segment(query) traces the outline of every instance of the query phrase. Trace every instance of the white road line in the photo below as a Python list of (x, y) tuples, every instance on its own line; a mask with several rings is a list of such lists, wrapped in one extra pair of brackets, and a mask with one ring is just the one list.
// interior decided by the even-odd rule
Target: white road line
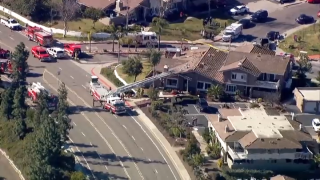
[(108, 167), (105, 165), (106, 170), (108, 170)]
[(117, 118), (117, 116), (113, 114), (114, 117)]
[(193, 105), (197, 112), (198, 113), (200, 113), (196, 106), (194, 105)]
[(155, 168), (155, 173), (158, 174), (157, 168), (156, 170)]
[(149, 157), (148, 161), (151, 162), (151, 159)]
[(83, 88), (86, 89), (87, 89), (86, 86), (82, 85)]
[(125, 125), (122, 125), (126, 130), (127, 128)]
[(75, 78), (73, 76), (69, 76), (73, 79)]
[(135, 138), (132, 136), (131, 136), (134, 141), (135, 141)]
[(59, 67), (60, 70), (63, 70), (61, 69), (63, 68)]
[(76, 127), (77, 125), (75, 122), (72, 122)]
[(86, 135), (82, 132), (81, 131), (82, 135), (86, 137)]
[(224, 106), (220, 105), (219, 104), (220, 108), (224, 108), (222, 107)]
[(11, 37), (8, 37), (12, 40), (15, 40)]
[[(95, 115), (100, 119), (102, 123), (104, 123), (111, 133), (120, 144), (126, 152), (128, 155), (128, 156), (132, 158), (132, 156), (121, 140), (119, 138), (114, 132), (111, 128), (100, 115), (96, 112), (95, 111)], [(100, 136), (106, 143), (108, 145), (109, 149), (111, 149), (114, 154), (116, 154), (115, 152), (109, 143), (101, 133), (96, 127), (90, 120), (82, 111), (81, 113), (85, 118), (91, 125), (96, 131)], [(45, 81), (45, 72), (46, 72), (51, 75), (51, 76), (57, 80), (59, 80), (57, 77), (47, 70), (45, 69), (42, 77), (45, 83), (49, 86), (56, 91), (59, 91), (51, 85), (46, 79)], [(67, 86), (65, 87), (69, 90), (68, 91), (76, 95), (86, 106), (91, 108), (92, 106), (90, 105), (73, 90)], [(142, 174), (139, 168), (135, 162), (133, 162), (134, 165), (142, 180), (144, 180), (145, 179)], [(117, 159), (120, 163), (129, 179), (131, 179), (126, 169), (123, 164), (123, 162), (119, 159)], [(68, 100), (72, 106), (76, 106), (69, 98)]]
[(90, 145), (93, 146), (93, 145), (90, 141)]
[(144, 151), (142, 147), (139, 148), (143, 151)]

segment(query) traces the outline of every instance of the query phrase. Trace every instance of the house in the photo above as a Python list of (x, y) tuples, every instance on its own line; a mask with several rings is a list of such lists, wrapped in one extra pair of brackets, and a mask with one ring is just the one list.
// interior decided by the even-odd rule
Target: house
[(264, 108), (246, 109), (242, 109), (220, 109), (218, 114), (207, 115), (208, 121), (208, 126), (215, 134), (216, 140), (222, 147), (221, 155), (222, 155), (225, 163), (232, 169), (255, 169), (262, 170), (285, 171), (293, 171), (297, 170), (302, 171), (308, 169), (313, 159), (313, 150), (317, 145), (316, 141), (304, 130), (304, 127), (295, 121), (279, 114), (277, 115), (274, 114), (270, 115)]
[(254, 97), (264, 97), (271, 94), (275, 94), (290, 86), (291, 72), (291, 62), (289, 58), (265, 54), (235, 51), (226, 52), (212, 48), (208, 48), (206, 49), (202, 49), (192, 50), (179, 57), (175, 57), (172, 59), (163, 59), (156, 67), (157, 74), (163, 72), (165, 66), (172, 70), (175, 70), (175, 74), (162, 79), (161, 85), (165, 88), (172, 88), (185, 91), (194, 92), (206, 92), (207, 89), (214, 85), (220, 85), (224, 87), (226, 93), (235, 95), (238, 92), (244, 95)]
[(296, 105), (301, 112), (304, 113), (313, 113), (317, 114), (320, 113), (320, 88), (318, 87), (296, 87), (294, 91), (294, 96), (296, 103)]
[(278, 176), (271, 177), (270, 180), (295, 180), (295, 179), (290, 177), (281, 175), (276, 175)]
[(269, 49), (265, 47), (259, 45), (255, 45), (251, 43), (247, 43), (249, 44), (245, 44), (237, 47), (234, 51), (249, 53), (258, 54), (272, 55), (275, 56), (276, 54), (276, 52)]

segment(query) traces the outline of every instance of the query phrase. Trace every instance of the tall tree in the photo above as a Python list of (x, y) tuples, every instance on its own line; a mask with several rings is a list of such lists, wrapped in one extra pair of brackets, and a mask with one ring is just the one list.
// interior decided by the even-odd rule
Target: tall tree
[(138, 75), (142, 73), (143, 67), (142, 63), (141, 62), (141, 57), (139, 56), (135, 56), (133, 57), (128, 57), (130, 58), (126, 61), (123, 61), (123, 71), (130, 76), (134, 76), (134, 82), (135, 82)]
[(86, 177), (82, 172), (76, 171), (77, 172), (73, 172), (71, 175), (71, 180), (86, 180), (87, 178)]
[(26, 115), (25, 95), (25, 88), (24, 86), (20, 86), (19, 88), (15, 90), (15, 92), (13, 100), (13, 104), (12, 108), (13, 108), (12, 114), (14, 118), (19, 119), (24, 119)]
[(298, 68), (298, 72), (299, 78), (305, 78), (306, 74), (305, 76), (306, 73), (311, 71), (312, 67), (312, 65), (309, 58), (307, 54), (300, 53), (299, 61), (297, 61), (299, 67)]
[(68, 22), (74, 19), (79, 11), (80, 10), (80, 6), (78, 2), (75, 0), (59, 0), (58, 4), (59, 10), (60, 15), (64, 24), (64, 32), (63, 37), (67, 37), (66, 36), (68, 29)]
[(167, 27), (168, 27), (169, 23), (164, 19), (162, 18), (154, 17), (152, 20), (151, 26), (156, 29), (156, 31), (158, 34), (158, 50), (160, 51), (161, 35), (162, 34), (164, 29)]
[(13, 92), (12, 93), (12, 88), (7, 89), (4, 93), (2, 93), (0, 108), (0, 116), (4, 118), (2, 119), (9, 120), (10, 118), (10, 116), (12, 112), (12, 104), (13, 104), (12, 100), (12, 96)]
[(22, 42), (16, 46), (15, 50), (12, 55), (11, 59), (13, 66), (13, 72), (12, 76), (13, 82), (19, 83), (21, 82), (25, 82), (26, 80), (28, 65), (27, 60), (29, 56), (29, 52), (26, 48), (24, 43)]
[[(146, 55), (150, 63), (153, 67), (153, 76), (155, 76), (155, 66), (159, 64), (161, 59), (162, 53), (159, 51), (153, 50), (155, 49), (150, 48), (145, 55)], [(154, 83), (153, 81), (153, 85), (154, 87)]]
[(27, 126), (24, 120), (22, 119), (15, 119), (14, 124), (14, 128), (13, 130), (15, 134), (19, 139), (23, 139), (24, 138), (26, 134)]
[(88, 18), (92, 20), (93, 21), (93, 25), (92, 29), (93, 28), (95, 27), (95, 23), (104, 16), (104, 12), (103, 10), (90, 7), (86, 8), (83, 14), (85, 18)]
[(110, 26), (109, 24), (108, 30), (111, 36), (112, 40), (112, 52), (114, 52), (115, 39), (116, 41), (118, 38), (118, 34), (117, 36), (118, 31), (117, 27), (113, 24), (111, 24)]

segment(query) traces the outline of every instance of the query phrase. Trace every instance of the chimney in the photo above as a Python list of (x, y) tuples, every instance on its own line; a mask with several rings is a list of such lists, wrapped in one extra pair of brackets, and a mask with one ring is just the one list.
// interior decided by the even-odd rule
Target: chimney
[(225, 133), (229, 132), (228, 131), (228, 126), (226, 124), (225, 129)]
[(222, 120), (221, 116), (222, 115), (218, 114), (218, 122), (221, 122)]
[(168, 65), (164, 65), (164, 72), (168, 72), (169, 70), (169, 69)]
[(292, 111), (291, 115), (291, 119), (294, 120), (295, 116), (295, 115)]
[(302, 128), (302, 124), (299, 125), (299, 129), (301, 132)]
[(123, 2), (120, 0), (116, 0), (116, 11), (121, 12), (119, 11), (123, 10)]

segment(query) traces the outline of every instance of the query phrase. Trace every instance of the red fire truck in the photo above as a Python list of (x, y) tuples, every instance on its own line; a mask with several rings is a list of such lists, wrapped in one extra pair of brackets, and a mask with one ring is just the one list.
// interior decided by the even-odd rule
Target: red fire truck
[(42, 28), (38, 27), (27, 26), (25, 30), (26, 35), (30, 41), (34, 41), (35, 42), (39, 45), (44, 46), (51, 46), (53, 42), (53, 35), (52, 37), (51, 33), (44, 31)]
[[(8, 73), (6, 74), (11, 75), (13, 72), (13, 66), (12, 62), (15, 62), (11, 60), (11, 55), (9, 50), (5, 50), (0, 48), (0, 73), (3, 74)], [(29, 73), (29, 69), (27, 66), (26, 73)]]
[(53, 95), (48, 91), (45, 88), (40, 82), (33, 82), (33, 83), (29, 85), (27, 89), (28, 91), (28, 97), (31, 98), (32, 102), (36, 103), (38, 99), (39, 94), (42, 92), (47, 98), (48, 109), (51, 110), (56, 110), (57, 108), (58, 100), (57, 96)]
[(121, 114), (126, 113), (126, 109), (124, 101), (121, 100), (120, 97), (116, 96), (112, 96), (108, 95), (110, 91), (106, 89), (100, 84), (97, 76), (91, 76), (90, 87), (90, 93), (92, 97), (93, 95), (93, 105), (94, 107), (94, 102), (98, 101), (104, 109), (108, 110), (109, 111), (114, 114)]
[(75, 57), (76, 52), (79, 58), (80, 54), (81, 56), (81, 45), (77, 44), (64, 44), (64, 48), (65, 52), (67, 52), (69, 56), (74, 57)]

